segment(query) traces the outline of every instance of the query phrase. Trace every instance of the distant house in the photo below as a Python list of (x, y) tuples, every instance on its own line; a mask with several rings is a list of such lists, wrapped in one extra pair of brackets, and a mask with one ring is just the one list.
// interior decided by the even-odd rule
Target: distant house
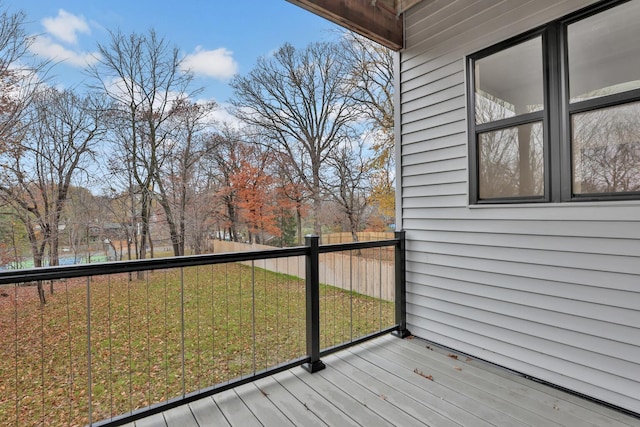
[(500, 1), (431, 0), (417, 1), (384, 0), (372, 1), (290, 0), (321, 15), (367, 35), (399, 51), (397, 66), (398, 212), (397, 227), (406, 231), (408, 328), (413, 334), (629, 411), (640, 413), (640, 2), (572, 0)]

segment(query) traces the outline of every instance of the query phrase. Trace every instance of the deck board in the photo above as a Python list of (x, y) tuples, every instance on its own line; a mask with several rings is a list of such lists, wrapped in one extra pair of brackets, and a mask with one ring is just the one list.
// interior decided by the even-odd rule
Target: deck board
[[(257, 418), (237, 395), (235, 390), (231, 389), (214, 395), (213, 399), (220, 409), (229, 423), (233, 426), (252, 427), (259, 427), (262, 425)], [(181, 427), (180, 425), (176, 425), (176, 427)]]
[(320, 375), (307, 375), (302, 369), (292, 371), (298, 378), (310, 387), (317, 391), (336, 407), (359, 425), (364, 426), (393, 426), (393, 424), (381, 417), (376, 413), (360, 403), (357, 399), (335, 386)]
[[(615, 427), (640, 426), (640, 421), (623, 413), (576, 396), (514, 374), (508, 371), (480, 361), (472, 360), (466, 361), (461, 365), (459, 360), (448, 357), (444, 358), (440, 355), (448, 355), (449, 351), (429, 346), (430, 351), (425, 354), (432, 357), (430, 363), (435, 364), (441, 364), (450, 368), (463, 366), (462, 372), (474, 375), (464, 377), (464, 381), (473, 381), (489, 393), (507, 395), (513, 405), (535, 411), (539, 415), (544, 414), (560, 425), (565, 426), (578, 425), (582, 426)], [(388, 351), (405, 356), (410, 352), (416, 357), (421, 358), (426, 356), (421, 347), (427, 348), (423, 345), (400, 341), (396, 345), (383, 347)], [(460, 355), (458, 359), (463, 360), (465, 356)]]
[[(443, 388), (437, 384), (412, 372), (403, 379), (377, 366), (366, 361), (351, 353), (339, 355), (346, 366), (351, 368), (340, 367), (346, 374), (355, 376), (365, 381), (369, 381), (367, 385), (387, 398), (399, 404), (402, 408), (415, 417), (424, 419), (429, 426), (467, 426), (490, 427), (494, 425), (487, 422), (477, 415), (454, 403)], [(421, 384), (416, 386), (414, 376), (418, 377)]]
[[(408, 348), (399, 345), (396, 351), (389, 350), (383, 346), (377, 346), (370, 352), (364, 352), (361, 357), (371, 358), (374, 363), (381, 358), (394, 360), (398, 367), (403, 366), (412, 367), (431, 376), (436, 384), (445, 384), (448, 392), (467, 397), (459, 403), (464, 407), (479, 415), (483, 415), (483, 419), (499, 424), (507, 424), (512, 423), (520, 425), (538, 426), (542, 425), (555, 426), (563, 425), (552, 418), (546, 418), (540, 415), (538, 411), (550, 412), (550, 407), (545, 407), (534, 400), (526, 401), (525, 407), (518, 403), (524, 399), (520, 396), (515, 396), (507, 384), (498, 384), (488, 389), (487, 383), (472, 375), (468, 368), (457, 362), (457, 359), (451, 359), (452, 363), (433, 359), (426, 361), (424, 357), (419, 357)], [(591, 424), (579, 423), (577, 418), (567, 419), (566, 425), (580, 425), (586, 427), (597, 427)], [(551, 411), (554, 416), (556, 411)]]
[(301, 426), (327, 426), (317, 415), (305, 408), (303, 408), (303, 404), (283, 386), (280, 382), (276, 381), (274, 377), (269, 377), (256, 381), (255, 383), (262, 393), (266, 394), (268, 398), (274, 405), (278, 406), (283, 413), (294, 425)]
[(266, 427), (291, 427), (295, 426), (278, 408), (272, 401), (268, 399), (268, 395), (260, 389), (254, 383), (250, 383), (236, 388), (235, 390), (238, 395), (253, 414), (257, 414), (260, 422)]
[(201, 399), (189, 404), (190, 407), (195, 419), (199, 426), (218, 426), (222, 427), (230, 425), (212, 397)]
[(326, 358), (325, 362), (330, 368), (318, 372), (315, 376), (320, 376), (328, 381), (335, 387), (340, 389), (354, 398), (363, 406), (380, 416), (380, 417), (394, 425), (399, 425), (409, 427), (423, 427), (428, 425), (423, 420), (414, 417), (409, 414), (402, 408), (393, 404), (387, 396), (375, 393), (374, 391), (347, 375), (334, 368), (334, 363), (340, 359), (333, 355)]
[(159, 413), (146, 418), (144, 418), (135, 422), (135, 427), (166, 427), (167, 425), (166, 421), (162, 413)]
[(178, 425), (184, 427), (199, 427), (199, 426), (192, 413), (189, 405), (183, 405), (164, 412), (165, 421), (169, 426)]
[[(471, 360), (460, 363), (465, 356), (453, 354), (442, 359), (442, 353), (432, 353), (433, 357), (429, 357), (429, 365), (431, 370), (447, 377), (446, 382), (455, 386), (461, 382), (471, 385), (484, 393), (488, 393), (505, 402), (500, 406), (533, 425), (554, 425), (567, 426), (578, 425), (586, 427), (625, 427), (625, 425), (609, 417), (604, 416), (597, 412), (587, 411), (571, 402), (550, 394), (551, 387), (542, 386), (544, 390), (539, 390), (533, 387), (533, 382), (525, 379), (520, 383), (518, 377), (510, 373), (503, 376), (495, 372), (491, 372), (486, 365), (482, 368), (474, 365), (475, 361)], [(396, 346), (378, 346), (377, 350), (383, 355), (397, 359), (401, 363), (417, 363), (423, 361), (425, 356), (424, 352), (418, 345), (402, 343)], [(565, 393), (560, 393), (565, 397), (571, 396)], [(598, 409), (598, 405), (593, 405), (592, 409)]]
[(298, 399), (303, 408), (311, 412), (321, 419), (323, 423), (329, 426), (338, 425), (345, 426), (361, 426), (354, 419), (337, 407), (318, 391), (310, 387), (296, 376), (294, 372), (296, 369), (304, 372), (301, 367), (290, 371), (274, 375), (274, 378), (294, 396)]
[(438, 348), (419, 339), (401, 340), (391, 336), (384, 336), (323, 358), (326, 369), (313, 374), (297, 367), (136, 422), (135, 427), (251, 426), (379, 426), (438, 427), (473, 426), (592, 427), (640, 427), (640, 419), (516, 375), (503, 369)]

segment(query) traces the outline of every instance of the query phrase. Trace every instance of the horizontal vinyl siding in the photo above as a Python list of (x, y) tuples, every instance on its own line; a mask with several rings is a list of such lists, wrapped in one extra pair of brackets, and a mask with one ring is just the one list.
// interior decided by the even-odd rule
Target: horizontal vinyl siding
[(414, 334), (640, 414), (640, 202), (567, 203), (502, 206), (468, 206), (467, 137), (464, 56), (538, 26), (594, 2), (586, 0), (539, 0), (527, 1), (435, 0), (422, 3), (409, 11), (406, 23), (406, 47), (400, 58), (401, 175), (402, 225), (407, 234), (407, 300), (409, 328)]

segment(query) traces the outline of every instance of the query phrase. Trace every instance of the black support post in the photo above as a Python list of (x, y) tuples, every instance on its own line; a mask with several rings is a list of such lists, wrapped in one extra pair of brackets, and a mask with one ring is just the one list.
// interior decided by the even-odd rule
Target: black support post
[(395, 247), (395, 314), (397, 329), (391, 333), (393, 335), (400, 338), (405, 338), (411, 334), (406, 327), (406, 282), (405, 259), (405, 231), (396, 231), (395, 236), (398, 241)]
[(302, 365), (304, 369), (311, 373), (316, 372), (325, 368), (324, 364), (320, 359), (320, 309), (319, 304), (320, 300), (319, 291), (319, 236), (315, 235), (307, 235), (305, 238), (305, 245), (309, 248), (309, 252), (306, 258), (306, 332), (307, 354), (310, 358), (309, 362)]

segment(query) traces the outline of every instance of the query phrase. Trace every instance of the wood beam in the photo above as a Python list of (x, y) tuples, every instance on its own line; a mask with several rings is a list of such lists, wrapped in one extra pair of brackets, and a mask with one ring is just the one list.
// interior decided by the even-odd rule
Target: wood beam
[(342, 26), (382, 44), (393, 50), (397, 51), (403, 48), (403, 18), (387, 8), (381, 0), (380, 5), (374, 0), (286, 0)]

